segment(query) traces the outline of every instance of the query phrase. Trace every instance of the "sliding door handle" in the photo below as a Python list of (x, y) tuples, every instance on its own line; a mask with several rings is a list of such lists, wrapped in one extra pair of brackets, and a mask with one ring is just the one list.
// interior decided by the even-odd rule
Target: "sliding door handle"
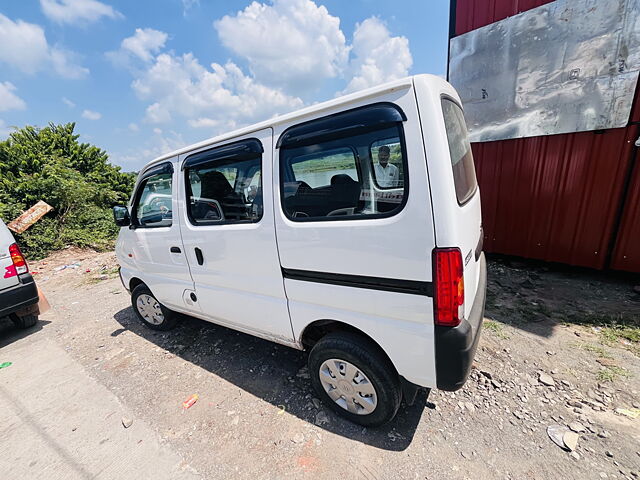
[(197, 247), (196, 246), (194, 250), (195, 252), (196, 258), (199, 265), (203, 265), (204, 261), (203, 254), (201, 250)]
[(178, 247), (174, 246), (170, 248), (170, 252), (173, 253), (181, 253), (181, 249)]

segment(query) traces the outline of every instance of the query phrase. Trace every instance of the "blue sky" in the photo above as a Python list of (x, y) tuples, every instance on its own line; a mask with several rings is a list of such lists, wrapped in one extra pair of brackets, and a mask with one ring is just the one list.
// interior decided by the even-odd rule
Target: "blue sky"
[(108, 151), (112, 162), (134, 171), (161, 153), (255, 122), (352, 91), (411, 74), (428, 73), (444, 75), (446, 67), (449, 1), (445, 0), (411, 0), (391, 2), (379, 0), (263, 0), (259, 1), (169, 0), (103, 1), (93, 0), (5, 0), (0, 3), (0, 139), (7, 137), (13, 126), (75, 122), (82, 141), (90, 142)]

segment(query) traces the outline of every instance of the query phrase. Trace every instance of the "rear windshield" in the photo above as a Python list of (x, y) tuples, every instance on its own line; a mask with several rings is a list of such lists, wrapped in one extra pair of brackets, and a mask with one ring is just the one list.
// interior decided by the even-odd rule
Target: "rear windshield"
[(462, 204), (472, 197), (477, 187), (477, 182), (471, 148), (468, 138), (466, 125), (464, 119), (462, 109), (454, 102), (446, 98), (442, 98), (442, 105), (452, 166), (454, 180), (457, 199), (459, 204)]

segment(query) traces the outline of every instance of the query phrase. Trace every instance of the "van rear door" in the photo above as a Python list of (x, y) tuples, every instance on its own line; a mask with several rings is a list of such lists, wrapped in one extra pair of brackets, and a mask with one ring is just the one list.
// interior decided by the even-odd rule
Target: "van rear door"
[(464, 303), (465, 318), (469, 314), (476, 296), (480, 272), (479, 265), (482, 248), (481, 205), (472, 153), (462, 109), (455, 99), (444, 95), (441, 100), (443, 116), (444, 120), (455, 193), (455, 198), (451, 196), (450, 200), (456, 212), (454, 216), (449, 219), (454, 225), (454, 241), (449, 245), (440, 245), (437, 231), (436, 238), (438, 246), (456, 246), (460, 248), (462, 256), (465, 294)]

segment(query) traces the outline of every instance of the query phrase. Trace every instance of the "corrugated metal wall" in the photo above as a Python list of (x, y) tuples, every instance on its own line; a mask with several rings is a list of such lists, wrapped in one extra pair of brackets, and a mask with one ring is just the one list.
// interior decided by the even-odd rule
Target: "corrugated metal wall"
[[(495, 252), (600, 269), (609, 268), (640, 272), (640, 165), (632, 165), (633, 144), (640, 132), (636, 124), (625, 128), (596, 132), (584, 132), (472, 144), (481, 189), (486, 251)], [(451, 36), (455, 36), (550, 2), (545, 0), (452, 0)], [(631, 121), (640, 121), (640, 96), (637, 92)]]

